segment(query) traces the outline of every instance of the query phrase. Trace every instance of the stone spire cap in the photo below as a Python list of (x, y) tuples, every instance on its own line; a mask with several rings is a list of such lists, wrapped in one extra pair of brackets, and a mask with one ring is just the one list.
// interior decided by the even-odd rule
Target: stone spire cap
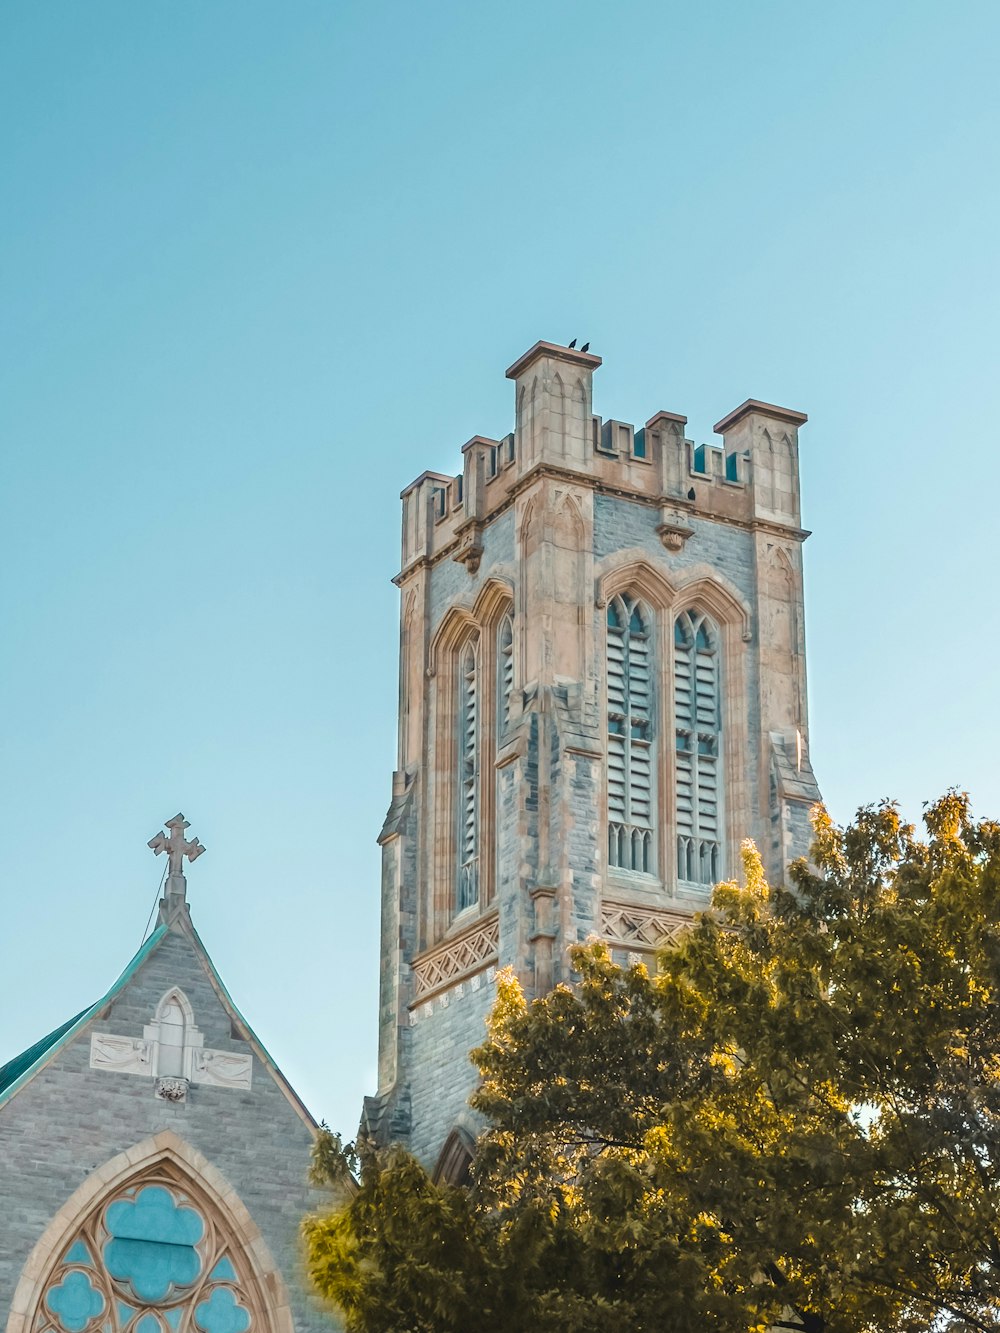
[(516, 379), (522, 375), (536, 359), (546, 356), (594, 371), (602, 364), (602, 358), (592, 353), (585, 352), (544, 341), (539, 341), (506, 370), (506, 378)]
[(724, 434), (745, 417), (751, 414), (758, 414), (790, 423), (797, 427), (808, 421), (807, 414), (754, 399), (748, 399), (712, 427), (715, 433)]

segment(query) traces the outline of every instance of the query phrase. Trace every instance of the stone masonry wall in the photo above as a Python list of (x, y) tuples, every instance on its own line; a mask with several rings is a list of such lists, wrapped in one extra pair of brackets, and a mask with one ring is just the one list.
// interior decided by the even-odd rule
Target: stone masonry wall
[(466, 1104), (479, 1076), (468, 1058), (470, 1049), (482, 1042), (486, 1035), (485, 1020), (495, 998), (496, 990), (492, 975), (481, 973), (422, 1005), (414, 1012), (409, 1051), (409, 1081), (414, 1112), (410, 1150), (429, 1167), (433, 1166), (447, 1136), (457, 1124), (472, 1126), (475, 1118)]
[(0, 1147), (3, 1242), (0, 1246), (0, 1328), (4, 1327), (22, 1267), (52, 1218), (84, 1180), (111, 1158), (163, 1130), (171, 1130), (209, 1159), (239, 1194), (261, 1232), (288, 1286), (297, 1333), (330, 1333), (339, 1326), (307, 1291), (298, 1230), (303, 1216), (326, 1201), (306, 1183), (313, 1135), (261, 1062), (254, 1058), (251, 1087), (247, 1092), (192, 1084), (186, 1102), (174, 1105), (156, 1098), (151, 1077), (90, 1069), (91, 1031), (141, 1038), (163, 994), (176, 984), (188, 996), (207, 1048), (245, 1052), (250, 1048), (233, 1036), (230, 1021), (191, 943), (178, 933), (167, 936), (115, 1000), (106, 1015), (94, 1021), (0, 1109)]

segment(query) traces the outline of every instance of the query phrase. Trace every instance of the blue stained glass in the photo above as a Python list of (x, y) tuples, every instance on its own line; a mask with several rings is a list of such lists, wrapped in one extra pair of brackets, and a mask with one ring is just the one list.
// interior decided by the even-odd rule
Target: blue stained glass
[(132, 1317), (136, 1312), (134, 1309), (122, 1301), (117, 1301), (117, 1307), (120, 1327), (124, 1328)]
[(165, 1244), (185, 1246), (194, 1246), (204, 1235), (204, 1223), (194, 1208), (178, 1205), (168, 1190), (160, 1186), (149, 1186), (139, 1191), (134, 1201), (122, 1200), (114, 1203), (107, 1209), (106, 1224), (112, 1236), (118, 1238), (155, 1241)]
[(117, 1201), (106, 1210), (105, 1221), (111, 1236), (104, 1248), (104, 1260), (112, 1277), (129, 1283), (140, 1301), (154, 1302), (165, 1299), (172, 1286), (186, 1286), (195, 1280), (201, 1270), (201, 1261), (194, 1247), (204, 1233), (204, 1221), (193, 1208), (179, 1206), (167, 1190), (157, 1185), (141, 1189), (134, 1201)]
[(173, 1329), (177, 1329), (184, 1312), (181, 1308), (176, 1306), (170, 1309), (163, 1312), (169, 1326)]
[(215, 1287), (208, 1300), (199, 1304), (195, 1311), (195, 1325), (204, 1333), (246, 1333), (251, 1321), (249, 1312), (238, 1304), (232, 1291), (223, 1287)]
[(135, 1333), (161, 1333), (161, 1328), (158, 1320), (154, 1315), (147, 1313), (137, 1322)]
[(89, 1275), (76, 1271), (65, 1275), (61, 1283), (46, 1293), (45, 1302), (51, 1312), (56, 1315), (62, 1328), (69, 1333), (80, 1333), (92, 1319), (103, 1311), (105, 1304), (103, 1295), (94, 1288)]
[(197, 1252), (191, 1247), (165, 1245), (154, 1242), (123, 1239), (111, 1239), (104, 1247), (104, 1258), (109, 1273), (117, 1280), (128, 1282), (138, 1299), (145, 1302), (159, 1302), (167, 1296), (172, 1287), (185, 1287), (197, 1278), (201, 1265)]
[(64, 1257), (63, 1262), (69, 1264), (83, 1264), (89, 1266), (93, 1266), (93, 1258), (86, 1244), (81, 1240), (77, 1240), (70, 1248)]
[(229, 1258), (223, 1258), (216, 1265), (209, 1276), (213, 1279), (221, 1281), (237, 1281), (237, 1275)]

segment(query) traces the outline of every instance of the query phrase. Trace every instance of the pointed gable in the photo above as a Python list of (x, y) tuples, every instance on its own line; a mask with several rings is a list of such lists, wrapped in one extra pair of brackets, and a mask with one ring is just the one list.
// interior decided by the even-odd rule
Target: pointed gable
[[(51, 1302), (76, 1299), (83, 1286), (82, 1269), (66, 1257), (80, 1239), (118, 1219), (108, 1210), (137, 1200), (197, 1210), (217, 1228), (240, 1283), (219, 1286), (221, 1302), (230, 1288), (247, 1294), (248, 1333), (328, 1333), (338, 1325), (305, 1291), (299, 1239), (301, 1220), (322, 1201), (307, 1181), (317, 1123), (231, 997), (190, 918), (181, 883), (161, 906), (161, 922), (110, 988), (97, 1001), (0, 1068), (0, 1159), (4, 1164), (5, 1213), (0, 1220), (0, 1328), (36, 1333), (32, 1311), (57, 1309)], [(255, 1269), (255, 1245), (274, 1267)], [(202, 1163), (196, 1178), (185, 1175), (184, 1162)], [(89, 1241), (95, 1273), (105, 1262)], [(243, 1218), (234, 1232), (222, 1226), (226, 1219)], [(106, 1333), (121, 1333), (113, 1319)], [(161, 1165), (156, 1144), (166, 1145)], [(79, 1212), (84, 1197), (91, 1212)]]

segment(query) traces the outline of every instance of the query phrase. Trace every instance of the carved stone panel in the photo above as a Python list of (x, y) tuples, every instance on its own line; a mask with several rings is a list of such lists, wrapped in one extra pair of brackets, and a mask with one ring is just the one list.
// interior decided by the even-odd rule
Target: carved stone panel
[(152, 1076), (151, 1045), (147, 1040), (94, 1032), (91, 1039), (90, 1068)]
[(252, 1069), (252, 1056), (248, 1053), (227, 1052), (209, 1049), (204, 1049), (193, 1052), (192, 1071), (192, 1078), (195, 1083), (218, 1087), (247, 1090), (251, 1087)]

